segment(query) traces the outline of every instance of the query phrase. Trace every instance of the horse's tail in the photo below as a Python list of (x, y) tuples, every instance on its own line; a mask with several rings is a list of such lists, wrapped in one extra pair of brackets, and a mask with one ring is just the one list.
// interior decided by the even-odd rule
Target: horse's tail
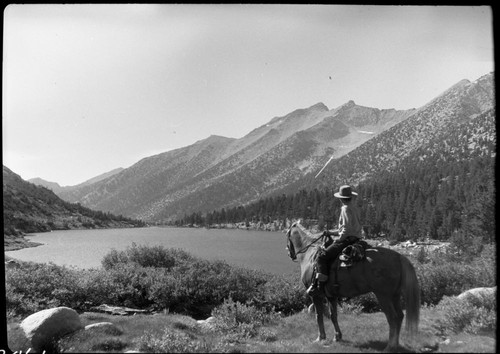
[(406, 257), (401, 255), (402, 275), (403, 294), (405, 299), (406, 316), (406, 328), (412, 338), (418, 333), (418, 329), (420, 306), (420, 290), (418, 280), (414, 266), (411, 263)]

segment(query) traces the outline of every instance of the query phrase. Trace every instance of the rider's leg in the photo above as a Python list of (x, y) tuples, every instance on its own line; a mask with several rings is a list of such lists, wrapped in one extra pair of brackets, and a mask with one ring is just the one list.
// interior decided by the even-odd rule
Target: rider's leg
[(326, 248), (324, 252), (320, 252), (317, 259), (317, 266), (318, 270), (315, 281), (311, 285), (307, 290), (307, 294), (312, 295), (319, 291), (324, 293), (324, 288), (328, 278), (330, 261), (334, 260), (341, 252), (345, 246), (345, 242), (335, 242)]

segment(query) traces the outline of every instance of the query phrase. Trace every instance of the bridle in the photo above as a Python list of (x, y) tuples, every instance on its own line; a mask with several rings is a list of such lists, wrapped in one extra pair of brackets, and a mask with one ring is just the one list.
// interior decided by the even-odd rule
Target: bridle
[(294, 225), (292, 225), (289, 229), (286, 234), (287, 236), (287, 244), (286, 248), (288, 252), (289, 257), (293, 260), (291, 261), (297, 261), (297, 255), (298, 255), (305, 252), (318, 241), (323, 237), (323, 234), (321, 234), (310, 243), (301, 249), (297, 252), (295, 252), (295, 249), (290, 239), (292, 227), (294, 227)]

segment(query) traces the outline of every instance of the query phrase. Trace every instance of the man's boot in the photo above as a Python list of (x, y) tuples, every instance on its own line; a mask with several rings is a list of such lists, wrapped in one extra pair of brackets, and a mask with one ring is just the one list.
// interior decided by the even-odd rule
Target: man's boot
[(306, 293), (310, 296), (312, 296), (317, 293), (318, 289), (318, 283), (319, 283), (318, 279), (315, 279), (310, 286), (306, 291)]
[(306, 291), (306, 292), (309, 296), (313, 296), (324, 292), (325, 285), (328, 278), (326, 275), (319, 273), (318, 272), (315, 279), (311, 285)]

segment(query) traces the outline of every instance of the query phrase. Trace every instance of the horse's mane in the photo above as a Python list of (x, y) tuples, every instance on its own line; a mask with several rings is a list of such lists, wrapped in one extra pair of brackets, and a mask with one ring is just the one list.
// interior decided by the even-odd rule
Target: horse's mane
[(294, 226), (298, 228), (308, 237), (312, 239), (316, 238), (316, 236), (314, 235), (301, 224), (300, 225), (300, 221), (298, 221), (293, 224), (292, 225), (293, 228)]

